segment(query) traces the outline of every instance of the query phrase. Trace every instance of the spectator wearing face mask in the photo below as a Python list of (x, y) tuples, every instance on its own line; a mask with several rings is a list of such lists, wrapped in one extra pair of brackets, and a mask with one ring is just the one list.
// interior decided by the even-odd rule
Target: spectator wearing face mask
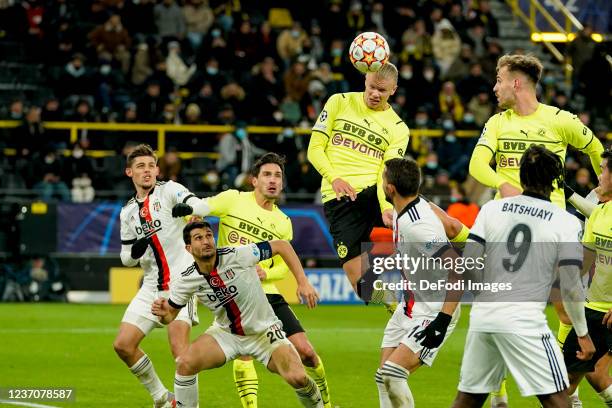
[(291, 62), (290, 61), (302, 53), (304, 42), (307, 36), (300, 23), (296, 21), (293, 24), (291, 28), (283, 30), (279, 36), (277, 42), (277, 51), (279, 56), (288, 67)]
[(463, 117), (464, 108), (461, 99), (457, 93), (455, 89), (454, 83), (448, 81), (443, 84), (442, 89), (439, 95), (439, 109), (442, 114), (450, 113), (450, 118), (456, 122), (460, 122)]
[(68, 184), (72, 186), (71, 195), (73, 202), (92, 202), (95, 196), (95, 192), (92, 179), (94, 175), (93, 163), (91, 159), (85, 155), (84, 143), (78, 143), (73, 146), (71, 156), (65, 160), (63, 168), (63, 179)]
[(468, 110), (473, 113), (474, 117), (474, 121), (476, 125), (480, 128), (482, 128), (488, 119), (493, 113), (494, 107), (490, 100), (490, 95), (488, 89), (482, 88), (478, 92), (475, 96), (472, 97), (467, 106)]
[(130, 55), (129, 51), (132, 40), (127, 30), (123, 27), (120, 15), (114, 13), (104, 24), (99, 26), (89, 34), (89, 38), (98, 53), (107, 52), (111, 54), (120, 64), (123, 72), (127, 72), (129, 67)]
[(216, 163), (216, 168), (221, 176), (222, 184), (227, 187), (234, 187), (238, 175), (243, 174), (248, 174), (249, 170), (254, 162), (256, 156), (267, 153), (250, 142), (244, 122), (238, 122), (236, 132), (223, 134), (218, 145), (220, 156)]

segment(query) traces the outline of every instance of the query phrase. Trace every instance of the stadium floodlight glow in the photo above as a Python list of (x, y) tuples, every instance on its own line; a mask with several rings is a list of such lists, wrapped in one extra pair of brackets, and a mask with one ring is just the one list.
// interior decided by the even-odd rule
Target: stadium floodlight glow
[[(534, 42), (553, 42), (560, 43), (569, 42), (573, 41), (576, 37), (576, 33), (570, 33), (566, 34), (558, 32), (533, 32), (531, 35), (531, 40)], [(602, 42), (604, 38), (602, 34), (598, 33), (594, 33), (590, 36), (592, 40), (599, 43)]]

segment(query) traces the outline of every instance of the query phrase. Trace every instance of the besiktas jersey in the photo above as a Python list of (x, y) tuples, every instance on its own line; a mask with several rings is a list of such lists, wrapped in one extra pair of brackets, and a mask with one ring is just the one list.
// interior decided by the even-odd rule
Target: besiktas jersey
[[(186, 251), (182, 236), (182, 232), (185, 222), (182, 218), (173, 218), (171, 212), (174, 205), (178, 203), (184, 203), (196, 197), (180, 184), (172, 181), (157, 183), (144, 200), (140, 201), (134, 197), (130, 199), (122, 209), (120, 214), (122, 250), (121, 258), (126, 266), (134, 266), (139, 262), (144, 271), (143, 287), (160, 290), (167, 290), (171, 279), (180, 274), (189, 265), (193, 262), (192, 256)], [(145, 253), (139, 260), (135, 260), (130, 257), (131, 245), (144, 236), (151, 237), (151, 242)]]
[(448, 271), (438, 262), (431, 262), (439, 257), (451, 247), (444, 230), (442, 223), (432, 210), (428, 202), (418, 197), (410, 203), (398, 214), (394, 211), (394, 222), (393, 235), (397, 253), (409, 261), (402, 272), (406, 280), (414, 283), (415, 291), (406, 291), (402, 305), (404, 314), (410, 317), (414, 314), (419, 315), (435, 316), (440, 310), (445, 299), (445, 290), (431, 291), (429, 283), (435, 283), (448, 278)]
[(244, 336), (262, 333), (273, 324), (281, 325), (268, 301), (260, 283), (255, 266), (258, 262), (271, 258), (272, 254), (269, 242), (262, 242), (243, 246), (218, 248), (215, 267), (208, 275), (201, 274), (195, 262), (182, 272), (179, 278), (171, 282), (170, 294), (168, 302), (174, 308), (183, 308), (195, 293), (202, 304), (212, 311), (215, 317), (213, 324), (234, 334)]
[(544, 311), (552, 286), (558, 276), (556, 267), (566, 265), (582, 265), (581, 225), (578, 219), (542, 197), (525, 194), (519, 196), (490, 201), (483, 206), (470, 233), (463, 256), (469, 256), (474, 245), (485, 246), (484, 267), (476, 282), (504, 284), (503, 290), (494, 290), (490, 287), (474, 291), (474, 303), (471, 310), (470, 330), (485, 332), (504, 332), (522, 334), (537, 334), (547, 325)]

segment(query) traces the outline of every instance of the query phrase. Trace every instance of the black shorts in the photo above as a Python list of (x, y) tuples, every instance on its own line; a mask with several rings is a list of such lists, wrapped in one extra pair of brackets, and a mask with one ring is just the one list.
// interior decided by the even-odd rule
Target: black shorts
[(297, 318), (281, 294), (265, 294), (275, 314), (283, 324), (283, 330), (287, 337), (297, 333), (305, 332)]
[(330, 226), (330, 232), (333, 238), (337, 254), (339, 259), (342, 264), (358, 256), (363, 252), (361, 245), (364, 242), (370, 242), (370, 235), (374, 226), (384, 226), (377, 194), (376, 184), (359, 192), (355, 201), (351, 201), (346, 197), (339, 201), (335, 199), (329, 201), (323, 204), (325, 214)]
[(564, 358), (568, 372), (592, 372), (598, 360), (607, 353), (612, 351), (612, 332), (601, 323), (606, 313), (587, 308), (585, 308), (585, 314), (587, 322), (588, 332), (595, 346), (596, 351), (592, 359), (588, 361), (584, 361), (577, 359), (576, 352), (580, 350), (575, 330), (572, 328), (564, 343), (563, 350)]

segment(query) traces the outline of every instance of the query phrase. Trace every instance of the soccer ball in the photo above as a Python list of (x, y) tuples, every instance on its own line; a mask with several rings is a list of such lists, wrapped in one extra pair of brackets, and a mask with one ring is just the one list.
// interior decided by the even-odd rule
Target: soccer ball
[(352, 63), (356, 69), (363, 73), (378, 71), (388, 60), (390, 55), (390, 50), (386, 39), (380, 34), (373, 32), (365, 32), (358, 35), (351, 44), (349, 50), (349, 56)]

